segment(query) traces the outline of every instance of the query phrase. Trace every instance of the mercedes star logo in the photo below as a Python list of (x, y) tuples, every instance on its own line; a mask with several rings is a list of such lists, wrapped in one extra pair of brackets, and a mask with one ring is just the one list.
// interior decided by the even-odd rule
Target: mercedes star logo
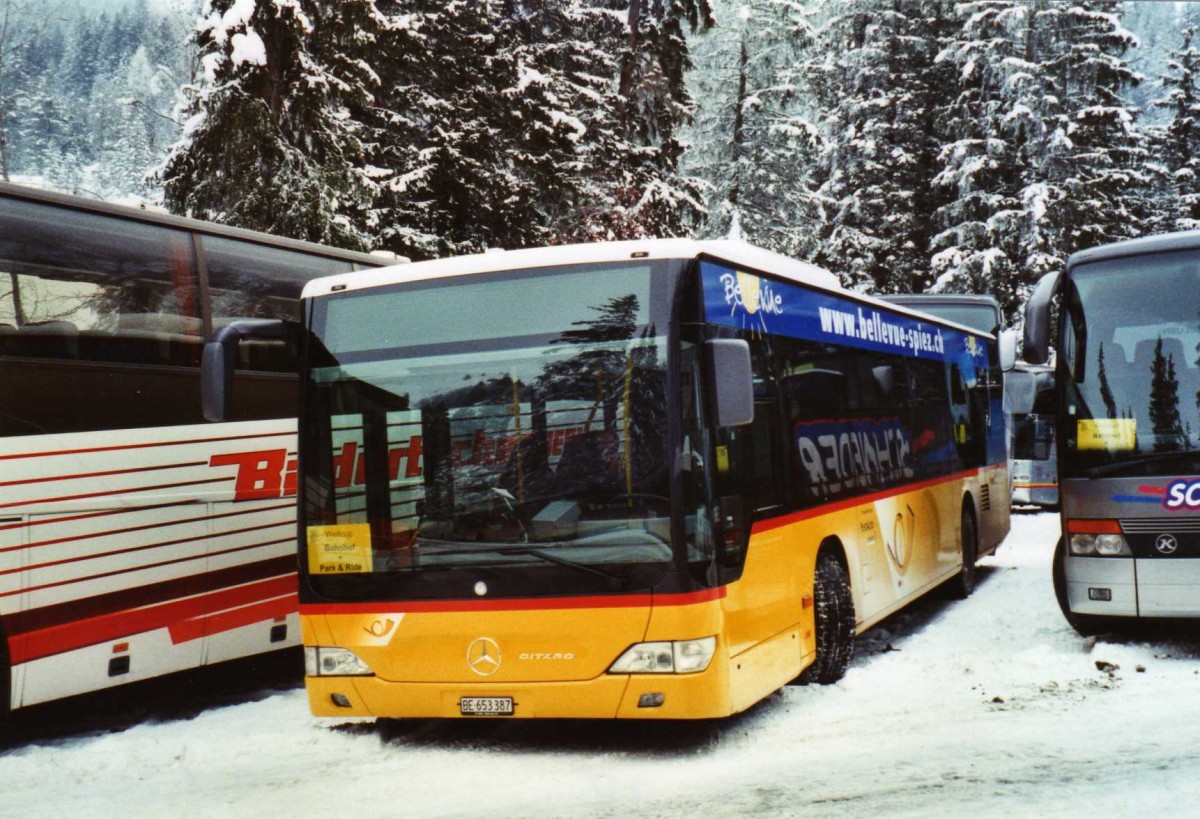
[(1155, 545), (1158, 552), (1164, 555), (1169, 555), (1175, 553), (1178, 547), (1177, 539), (1172, 534), (1160, 534), (1156, 540)]
[(467, 655), (467, 665), (475, 673), (481, 676), (490, 676), (497, 671), (501, 663), (501, 654), (498, 644), (490, 638), (480, 637), (472, 642), (468, 648)]

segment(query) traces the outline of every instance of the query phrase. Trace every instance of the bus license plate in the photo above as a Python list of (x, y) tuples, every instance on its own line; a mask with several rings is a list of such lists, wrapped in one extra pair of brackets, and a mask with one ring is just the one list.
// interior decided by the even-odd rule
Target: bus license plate
[(463, 716), (511, 716), (514, 712), (514, 705), (512, 697), (461, 697), (460, 702), (460, 711)]

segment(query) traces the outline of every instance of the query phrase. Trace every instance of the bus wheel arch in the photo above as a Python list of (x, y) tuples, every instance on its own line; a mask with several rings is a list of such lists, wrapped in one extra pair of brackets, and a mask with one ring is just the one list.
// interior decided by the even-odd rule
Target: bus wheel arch
[(852, 658), (856, 623), (853, 598), (850, 585), (847, 559), (842, 543), (833, 537), (824, 540), (818, 550), (814, 571), (813, 593), (816, 657), (811, 665), (803, 671), (796, 681), (800, 684), (831, 684), (842, 678)]

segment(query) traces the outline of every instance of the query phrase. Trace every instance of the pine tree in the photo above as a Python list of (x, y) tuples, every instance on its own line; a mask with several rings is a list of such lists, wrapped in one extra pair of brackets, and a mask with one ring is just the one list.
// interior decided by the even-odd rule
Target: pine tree
[(932, 194), (938, 148), (935, 117), (953, 91), (953, 70), (948, 62), (938, 60), (939, 44), (950, 24), (944, 3), (909, 0), (854, 0), (839, 4), (822, 37), (825, 51), (810, 62), (810, 78), (817, 91), (817, 108), (829, 112), (822, 125), (829, 142), (821, 161), (822, 243), (815, 260), (838, 271), (847, 285), (877, 292), (924, 291), (930, 284), (929, 253), (936, 200)]
[(1134, 37), (1120, 25), (1118, 3), (986, 0), (957, 6), (964, 26), (945, 53), (957, 66), (961, 93), (948, 121), (951, 140), (942, 154), (943, 169), (938, 181), (956, 194), (941, 208), (934, 266), (939, 289), (993, 292), (1011, 316), (1017, 312), (1035, 281), (1044, 273), (1061, 268), (1067, 255), (1079, 249), (1141, 234), (1157, 223), (1154, 196), (1160, 177), (1149, 162), (1148, 144), (1124, 95), (1138, 82), (1125, 57)]
[(375, 74), (361, 58), (372, 42), (379, 19), (372, 0), (343, 0), (337, 4), (308, 0), (271, 0), (256, 5), (214, 0), (197, 34), (204, 76), (192, 91), (187, 130), (161, 171), (166, 203), (173, 211), (291, 237), (349, 247), (365, 248), (369, 242), (366, 226), (375, 181), (365, 167), (360, 127), (352, 113), (370, 105)]
[(584, 213), (581, 238), (609, 239), (683, 235), (703, 217), (703, 185), (678, 173), (684, 146), (680, 135), (695, 107), (684, 80), (691, 62), (685, 30), (704, 31), (713, 24), (711, 0), (593, 0), (575, 0), (591, 24), (579, 32), (616, 59), (615, 95), (610, 96), (615, 122), (608, 160), (594, 177), (599, 199)]
[(1146, 152), (1136, 125), (1136, 112), (1123, 100), (1123, 93), (1138, 82), (1124, 55), (1134, 42), (1131, 34), (1120, 26), (1117, 3), (1092, 1), (1063, 5), (1041, 1), (1035, 7), (1037, 63), (1045, 85), (1036, 107), (1045, 127), (1036, 158), (1032, 160), (1026, 190), (1046, 194), (1043, 229), (1050, 231), (1058, 265), (1073, 251), (1141, 234), (1148, 212), (1144, 196), (1149, 181), (1143, 170)]
[(1164, 129), (1163, 142), (1165, 157), (1173, 182), (1171, 193), (1176, 207), (1171, 220), (1170, 229), (1184, 230), (1200, 228), (1200, 118), (1200, 88), (1196, 85), (1200, 79), (1200, 49), (1193, 45), (1196, 29), (1188, 25), (1182, 32), (1180, 47), (1173, 53), (1168, 64), (1168, 74), (1161, 79), (1168, 90), (1166, 97), (1157, 103), (1158, 107), (1170, 112), (1170, 118)]
[(1033, 135), (1025, 108), (1018, 100), (1024, 87), (1033, 81), (1032, 68), (1025, 60), (1025, 37), (1029, 8), (1017, 0), (985, 0), (955, 4), (955, 14), (961, 25), (948, 40), (940, 57), (955, 66), (957, 95), (941, 116), (942, 142), (936, 183), (945, 200), (934, 216), (938, 232), (933, 239), (931, 264), (936, 283), (933, 289), (945, 292), (985, 293), (995, 295), (1010, 314), (1020, 299), (1011, 284), (1019, 280), (1020, 250), (1013, 238), (1019, 233), (1022, 210), (1021, 197), (1024, 149)]
[(718, 8), (718, 25), (692, 45), (699, 68), (691, 74), (699, 104), (695, 124), (688, 132), (696, 147), (684, 156), (686, 170), (702, 177), (710, 188), (706, 234), (713, 237), (736, 236), (792, 256), (810, 254), (814, 232), (813, 192), (808, 173), (824, 141), (806, 104), (807, 94), (803, 73), (797, 70), (815, 41), (816, 34), (810, 10), (802, 3), (754, 0), (729, 10)]

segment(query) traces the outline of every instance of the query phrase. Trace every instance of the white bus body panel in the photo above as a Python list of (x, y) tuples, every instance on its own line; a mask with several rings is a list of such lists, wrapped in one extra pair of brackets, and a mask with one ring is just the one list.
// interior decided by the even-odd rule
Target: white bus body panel
[[(1073, 556), (1066, 561), (1066, 577), (1067, 593), (1071, 611), (1080, 614), (1136, 617), (1138, 613), (1138, 597), (1135, 579), (1134, 560), (1123, 558), (1093, 558)], [(1111, 601), (1094, 601), (1089, 598), (1089, 588), (1110, 589)]]
[(280, 420), (0, 439), (0, 614), (9, 640), (12, 668), (11, 704), (13, 708), (299, 644), (295, 570), (295, 504), (294, 497), (295, 421)]
[(1138, 597), (1140, 615), (1144, 617), (1197, 617), (1200, 598), (1200, 559), (1176, 559), (1172, 560), (1136, 560), (1136, 569)]

